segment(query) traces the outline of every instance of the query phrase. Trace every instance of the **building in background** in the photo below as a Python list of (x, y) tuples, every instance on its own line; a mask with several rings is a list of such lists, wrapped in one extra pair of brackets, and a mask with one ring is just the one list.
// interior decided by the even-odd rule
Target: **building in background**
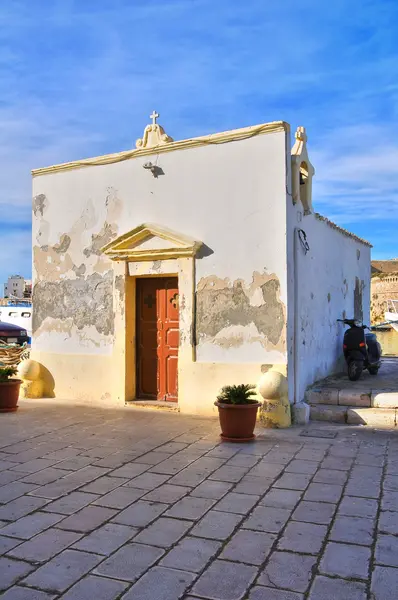
[(4, 298), (11, 298), (13, 297), (21, 299), (24, 298), (30, 298), (32, 293), (32, 281), (26, 279), (20, 275), (13, 275), (8, 278), (8, 282), (4, 284)]
[(371, 322), (374, 324), (385, 321), (385, 313), (389, 312), (391, 301), (398, 301), (398, 258), (388, 260), (372, 261), (371, 297)]
[(270, 368), (286, 376), (290, 403), (302, 401), (308, 385), (341, 369), (344, 326), (336, 320), (349, 316), (368, 321), (370, 305), (370, 244), (315, 213), (312, 203), (312, 177), (315, 172), (309, 160), (304, 127), (298, 128), (292, 149), (289, 124), (279, 121), (175, 142), (157, 122), (155, 112), (136, 149), (33, 171), (34, 303), (32, 357), (43, 365), (53, 377), (58, 396), (87, 402), (120, 404), (133, 400), (177, 401), (180, 412), (211, 415), (215, 412), (214, 402), (223, 384), (256, 383)]

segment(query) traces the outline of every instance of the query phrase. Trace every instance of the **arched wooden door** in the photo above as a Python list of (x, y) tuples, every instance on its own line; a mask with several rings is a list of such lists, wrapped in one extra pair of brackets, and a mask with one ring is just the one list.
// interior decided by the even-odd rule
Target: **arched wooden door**
[(149, 278), (137, 279), (137, 338), (137, 399), (155, 399), (163, 401), (178, 401), (178, 360), (179, 330), (178, 277), (168, 278)]

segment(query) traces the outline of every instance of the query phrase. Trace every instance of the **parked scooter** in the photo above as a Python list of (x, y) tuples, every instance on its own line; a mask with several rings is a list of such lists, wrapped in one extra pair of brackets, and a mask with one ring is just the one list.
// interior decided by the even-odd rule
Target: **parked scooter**
[(365, 333), (366, 328), (370, 330), (369, 327), (354, 319), (337, 319), (350, 327), (345, 331), (343, 345), (344, 354), (348, 367), (348, 376), (351, 381), (355, 381), (359, 379), (363, 370), (367, 369), (371, 375), (377, 375), (379, 369), (381, 365), (381, 347), (374, 333)]

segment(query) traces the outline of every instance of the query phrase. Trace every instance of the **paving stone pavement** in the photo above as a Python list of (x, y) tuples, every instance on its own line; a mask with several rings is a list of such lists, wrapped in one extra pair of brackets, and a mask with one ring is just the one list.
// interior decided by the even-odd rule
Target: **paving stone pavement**
[[(305, 428), (313, 437), (302, 436), (303, 427), (280, 431), (261, 430), (254, 444), (221, 444), (217, 420), (168, 413), (118, 409), (101, 409), (55, 401), (21, 401), (18, 413), (0, 415), (0, 596), (6, 600), (394, 600), (398, 599), (398, 432), (315, 424)], [(321, 437), (324, 431), (335, 431), (334, 439)]]

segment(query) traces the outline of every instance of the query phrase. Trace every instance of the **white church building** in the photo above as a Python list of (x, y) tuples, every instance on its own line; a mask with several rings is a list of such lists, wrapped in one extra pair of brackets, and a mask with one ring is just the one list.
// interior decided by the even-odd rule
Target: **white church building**
[(302, 402), (307, 386), (341, 368), (343, 326), (336, 321), (345, 316), (369, 319), (370, 245), (314, 211), (312, 193), (313, 167), (308, 156), (306, 130), (298, 127), (292, 148), (290, 125), (280, 121), (184, 140), (173, 140), (157, 122), (156, 112), (133, 150), (33, 170), (33, 249), (34, 257), (32, 358), (40, 362), (53, 378), (55, 396), (92, 403), (119, 405), (129, 401), (176, 402), (181, 412), (205, 415), (215, 414), (214, 401), (222, 385), (255, 382), (269, 369), (277, 370), (287, 378), (290, 403)]

